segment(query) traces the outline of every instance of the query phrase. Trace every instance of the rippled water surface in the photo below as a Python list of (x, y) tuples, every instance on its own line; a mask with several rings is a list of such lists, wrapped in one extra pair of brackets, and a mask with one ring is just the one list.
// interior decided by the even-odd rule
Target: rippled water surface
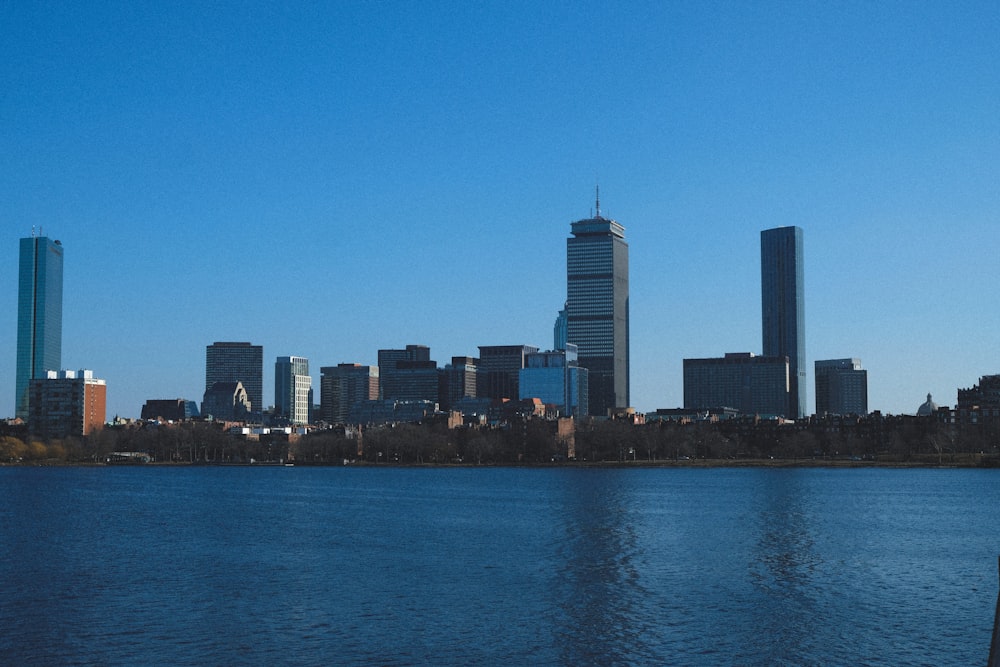
[(492, 665), (977, 665), (986, 663), (997, 593), (997, 558), (1000, 548), (1000, 471), (955, 470), (591, 469), (205, 468), (17, 468), (0, 469), (0, 663), (24, 665)]

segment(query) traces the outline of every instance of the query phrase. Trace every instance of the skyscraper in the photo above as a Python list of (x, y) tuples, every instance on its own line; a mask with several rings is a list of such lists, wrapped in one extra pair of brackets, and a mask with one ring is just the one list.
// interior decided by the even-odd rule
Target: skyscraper
[(252, 412), (259, 413), (263, 411), (262, 388), (263, 348), (259, 345), (253, 345), (248, 342), (216, 342), (206, 347), (206, 391), (210, 390), (215, 383), (220, 382), (231, 383), (240, 381), (246, 391)]
[(274, 415), (276, 419), (285, 420), (296, 425), (308, 424), (310, 420), (313, 394), (309, 369), (308, 359), (296, 356), (283, 356), (277, 358), (275, 365), (275, 392)]
[(63, 249), (60, 241), (34, 236), (20, 239), (16, 383), (15, 396), (15, 416), (26, 420), (29, 416), (29, 385), (31, 380), (46, 378), (48, 370), (59, 371), (61, 366), (62, 298), (63, 276)]
[(624, 226), (601, 215), (598, 194), (595, 217), (571, 223), (572, 238), (567, 239), (567, 263), (566, 342), (578, 345), (579, 365), (589, 370), (589, 415), (606, 416), (610, 409), (629, 406), (629, 293), (628, 246), (624, 239)]
[(789, 364), (789, 405), (786, 417), (796, 419), (805, 417), (807, 401), (804, 312), (803, 236), (802, 228), (791, 226), (761, 231), (762, 321), (763, 355), (767, 357), (787, 356)]

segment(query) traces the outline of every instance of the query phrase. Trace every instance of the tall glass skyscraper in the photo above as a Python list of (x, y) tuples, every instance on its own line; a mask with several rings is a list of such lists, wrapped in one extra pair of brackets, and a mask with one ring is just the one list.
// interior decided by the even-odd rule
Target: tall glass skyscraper
[(628, 246), (624, 239), (624, 227), (615, 221), (601, 216), (598, 196), (595, 217), (571, 223), (572, 238), (567, 239), (567, 265), (566, 342), (577, 345), (579, 365), (589, 370), (589, 415), (606, 416), (611, 408), (629, 407), (629, 293)]
[(767, 357), (786, 356), (789, 362), (789, 405), (786, 417), (796, 419), (806, 417), (807, 399), (804, 310), (803, 232), (800, 227), (790, 226), (761, 231), (761, 266), (763, 355)]
[(20, 239), (15, 416), (26, 420), (29, 415), (28, 392), (30, 380), (45, 377), (48, 370), (59, 371), (61, 364), (62, 303), (63, 279), (63, 247), (59, 241), (34, 236)]

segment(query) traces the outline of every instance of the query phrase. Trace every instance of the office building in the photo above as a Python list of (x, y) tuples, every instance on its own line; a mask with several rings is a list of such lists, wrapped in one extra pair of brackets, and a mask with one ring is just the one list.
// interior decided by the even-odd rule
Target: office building
[(588, 405), (588, 369), (578, 366), (578, 354), (575, 345), (568, 343), (566, 349), (543, 352), (537, 352), (526, 355), (525, 366), (519, 373), (519, 398), (523, 400), (537, 398), (546, 406), (556, 406), (560, 416), (579, 418), (587, 413)]
[(20, 239), (18, 297), (17, 351), (15, 386), (15, 416), (26, 420), (29, 415), (28, 391), (30, 380), (47, 378), (47, 370), (59, 371), (61, 364), (63, 266), (64, 251), (60, 241), (34, 235)]
[(160, 419), (168, 421), (185, 421), (200, 416), (198, 406), (195, 401), (179, 398), (177, 399), (151, 399), (146, 401), (141, 410), (141, 419), (146, 420), (155, 420)]
[(251, 411), (261, 413), (264, 406), (262, 398), (263, 376), (263, 347), (246, 342), (216, 342), (206, 347), (206, 393), (218, 382), (233, 383), (240, 382), (247, 393)]
[(479, 346), (479, 363), (477, 367), (477, 397), (500, 400), (504, 399), (517, 400), (519, 396), (519, 376), (521, 369), (525, 367), (526, 355), (539, 351), (537, 347), (526, 345), (497, 345), (495, 346)]
[(309, 424), (311, 420), (311, 410), (313, 394), (308, 359), (296, 356), (283, 356), (277, 358), (275, 365), (275, 390), (274, 419), (281, 422), (287, 422), (293, 425), (300, 425)]
[(398, 423), (414, 423), (421, 422), (435, 414), (437, 403), (430, 401), (403, 401), (392, 399), (377, 399), (359, 402), (352, 406), (348, 417), (351, 424), (368, 425)]
[(816, 415), (853, 415), (864, 416), (868, 414), (867, 371), (861, 368), (861, 360), (854, 358), (847, 359), (819, 360), (814, 362), (815, 382)]
[(366, 401), (377, 400), (379, 395), (379, 366), (365, 366), (354, 363), (342, 363), (335, 366), (321, 367), (321, 391), (320, 402), (321, 417), (327, 424), (341, 424), (348, 423), (351, 409), (356, 404)]
[(430, 359), (429, 346), (410, 344), (404, 349), (379, 349), (378, 355), (380, 397), (385, 399), (406, 400), (421, 400), (438, 401), (438, 375), (436, 363)]
[(450, 410), (463, 398), (477, 398), (478, 359), (466, 356), (453, 356), (450, 364), (446, 365), (444, 371), (444, 385), (441, 394), (440, 408), (445, 411)]
[(567, 239), (567, 266), (566, 341), (578, 346), (579, 364), (589, 370), (589, 415), (608, 416), (610, 410), (629, 406), (629, 291), (628, 246), (624, 238), (624, 227), (617, 222), (602, 216), (598, 196), (595, 217), (571, 223), (572, 238)]
[(722, 358), (683, 359), (684, 409), (701, 411), (718, 408), (734, 408), (742, 414), (775, 417), (786, 416), (788, 412), (789, 394), (789, 364), (786, 357), (757, 356), (751, 353), (728, 353)]
[(204, 393), (201, 412), (203, 416), (222, 421), (245, 421), (250, 417), (252, 405), (245, 387), (240, 381), (234, 382), (216, 382)]
[(803, 232), (799, 227), (783, 227), (761, 231), (761, 268), (763, 357), (787, 357), (789, 366), (789, 388), (790, 396), (788, 412), (785, 416), (791, 419), (806, 417), (807, 399), (804, 306)]
[(43, 377), (33, 379), (29, 382), (28, 397), (29, 410), (28, 423), (29, 432), (34, 436), (43, 439), (54, 439), (72, 436), (88, 436), (104, 426), (106, 418), (106, 380), (94, 378), (91, 370), (48, 370)]

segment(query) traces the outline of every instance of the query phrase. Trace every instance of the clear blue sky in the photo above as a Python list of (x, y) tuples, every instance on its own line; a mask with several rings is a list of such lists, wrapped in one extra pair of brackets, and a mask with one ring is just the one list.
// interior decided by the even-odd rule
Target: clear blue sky
[(280, 354), (308, 356), (318, 397), (319, 366), (347, 362), (376, 363), (376, 349), (424, 343), (442, 367), (454, 355), (475, 355), (479, 345), (524, 343), (550, 348), (554, 318), (565, 298), (565, 242), (571, 222), (591, 214), (595, 182), (600, 181), (602, 212), (623, 223), (631, 250), (631, 398), (640, 411), (682, 405), (682, 358), (761, 350), (759, 231), (794, 224), (804, 228), (809, 412), (814, 408), (812, 364), (815, 359), (859, 357), (869, 372), (870, 409), (911, 414), (930, 391), (941, 404), (954, 405), (957, 390), (1000, 370), (1000, 299), (996, 287), (1000, 231), (1000, 2), (567, 3), (549, 2), (40, 3), (15, 1), (0, 4), (0, 285), (0, 415), (13, 414), (18, 239), (37, 227), (65, 244), (63, 367), (92, 369), (108, 381), (109, 415), (137, 416), (146, 398), (202, 398), (205, 346), (216, 340), (244, 340), (265, 346), (265, 402), (273, 401), (273, 361)]

